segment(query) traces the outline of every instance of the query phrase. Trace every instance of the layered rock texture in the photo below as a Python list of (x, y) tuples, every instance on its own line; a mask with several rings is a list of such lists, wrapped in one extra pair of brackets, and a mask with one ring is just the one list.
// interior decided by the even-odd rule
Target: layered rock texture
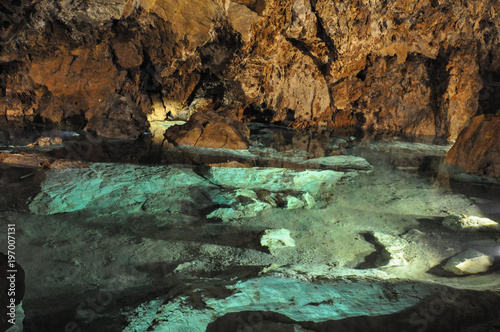
[(194, 114), (186, 124), (181, 126), (174, 126), (166, 130), (165, 135), (166, 139), (179, 145), (188, 145), (213, 148), (244, 149), (248, 148), (250, 131), (245, 125), (229, 117), (225, 118), (212, 112), (207, 113), (203, 112), (199, 112)]
[[(230, 113), (240, 119), (278, 123), (298, 127), (322, 125), (331, 126), (353, 126), (366, 129), (432, 136), (444, 140), (455, 140), (470, 118), (476, 114), (495, 113), (499, 106), (500, 82), (499, 2), (492, 0), (470, 2), (430, 0), (378, 1), (274, 0), (163, 0), (73, 1), (51, 0), (43, 3), (35, 0), (2, 4), (0, 40), (0, 113), (3, 121), (22, 120), (29, 123), (63, 123), (74, 128), (87, 128), (107, 137), (135, 137), (147, 125), (145, 116), (131, 118), (136, 106), (144, 114), (154, 113), (157, 118), (179, 118), (201, 110)], [(112, 125), (125, 124), (133, 129), (105, 129), (94, 122), (110, 119)], [(109, 115), (109, 100), (120, 100), (122, 115)]]
[(479, 175), (486, 175), (500, 179), (500, 115), (482, 115), (472, 118), (469, 124), (460, 134), (456, 143), (449, 152), (446, 158), (447, 162), (461, 167), (468, 173)]

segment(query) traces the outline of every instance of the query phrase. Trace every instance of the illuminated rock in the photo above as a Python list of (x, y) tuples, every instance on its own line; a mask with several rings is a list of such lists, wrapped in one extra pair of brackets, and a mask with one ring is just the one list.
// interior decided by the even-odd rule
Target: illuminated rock
[(165, 138), (171, 142), (180, 145), (189, 145), (201, 147), (212, 148), (239, 149), (247, 149), (249, 145), (249, 130), (244, 124), (230, 118), (222, 116), (212, 112), (196, 112), (184, 125), (171, 127), (165, 131)]
[(277, 249), (285, 248), (290, 247), (295, 247), (295, 240), (291, 236), (290, 230), (286, 229), (279, 229), (277, 230), (266, 230), (264, 234), (261, 239), (261, 245), (268, 247), (270, 251)]
[(27, 145), (30, 146), (43, 146), (58, 145), (62, 144), (63, 141), (61, 137), (39, 137), (34, 143)]
[[(229, 167), (211, 168), (199, 175), (191, 167), (159, 166), (142, 166), (126, 164), (65, 164), (53, 168), (78, 167), (71, 169), (54, 169), (46, 173), (46, 178), (42, 185), (41, 191), (30, 203), (30, 210), (35, 213), (42, 214), (62, 213), (88, 209), (101, 214), (152, 213), (174, 213), (195, 214), (211, 206), (217, 209), (208, 214), (207, 218), (219, 218), (225, 221), (235, 219), (255, 216), (268, 209), (286, 205), (287, 200), (290, 195), (301, 201), (300, 206), (314, 207), (315, 202), (325, 202), (330, 196), (335, 185), (342, 180), (344, 173), (327, 170), (321, 171), (298, 171), (276, 168), (233, 168)], [(12, 156), (5, 154), (7, 162)], [(15, 159), (18, 163), (27, 161)], [(295, 201), (295, 209), (299, 206)]]
[(494, 256), (489, 256), (481, 252), (474, 249), (469, 249), (449, 259), (443, 267), (444, 269), (457, 275), (467, 275), (481, 273), (488, 271), (489, 267), (493, 264), (494, 260)]
[(492, 177), (500, 180), (500, 115), (489, 114), (487, 115), (480, 115), (472, 118), (468, 126), (460, 133), (455, 144), (446, 156), (446, 162), (460, 167), (467, 173)]
[(135, 138), (142, 135), (149, 130), (149, 124), (146, 116), (137, 105), (125, 97), (117, 94), (110, 96), (101, 102), (94, 115), (89, 120), (85, 129), (88, 131), (94, 131), (100, 136), (107, 138)]
[(488, 218), (484, 218), (473, 216), (468, 216), (461, 214), (463, 215), (451, 215), (447, 217), (443, 220), (443, 225), (453, 230), (458, 231), (500, 231), (500, 225), (496, 222)]
[(206, 177), (214, 184), (230, 187), (243, 188), (257, 190), (267, 190), (276, 192), (289, 190), (299, 192), (307, 192), (314, 196), (321, 193), (328, 194), (336, 183), (341, 180), (345, 173), (328, 170), (315, 170), (297, 171), (281, 168), (271, 168), (256, 167), (252, 168), (211, 168)]
[(189, 296), (181, 296), (165, 302), (161, 299), (144, 303), (130, 313), (130, 323), (122, 332), (142, 331), (149, 330), (158, 332), (169, 331), (184, 331), (199, 332), (206, 331), (209, 324), (225, 314), (252, 311), (272, 312), (284, 315), (295, 321), (323, 322), (330, 320), (338, 320), (350, 317), (385, 315), (398, 312), (417, 304), (432, 291), (433, 286), (405, 283), (395, 283), (391, 285), (376, 280), (351, 282), (342, 280), (334, 281), (323, 280), (319, 283), (314, 283), (296, 278), (283, 278), (272, 276), (267, 276), (239, 282), (232, 286), (226, 288), (233, 291), (232, 295), (222, 298), (215, 298), (205, 293), (203, 289), (197, 289), (194, 295), (201, 297), (205, 308), (200, 307), (194, 308), (191, 304)]

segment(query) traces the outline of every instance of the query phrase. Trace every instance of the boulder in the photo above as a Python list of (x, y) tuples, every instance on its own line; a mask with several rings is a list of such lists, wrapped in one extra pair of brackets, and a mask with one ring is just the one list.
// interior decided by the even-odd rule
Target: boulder
[(15, 153), (1, 152), (0, 155), (0, 163), (7, 164), (10, 166), (21, 167), (29, 167), (36, 168), (49, 166), (52, 162), (54, 160), (42, 154), (38, 155), (39, 154), (19, 154)]
[(64, 140), (60, 137), (39, 137), (35, 142), (28, 145), (29, 146), (44, 146), (57, 145), (61, 145), (63, 141)]
[(447, 217), (443, 220), (443, 225), (453, 230), (458, 231), (500, 231), (500, 225), (496, 222), (488, 218), (484, 218), (473, 216), (468, 216), (461, 214), (463, 215), (451, 215)]
[(445, 270), (453, 273), (457, 275), (467, 275), (481, 273), (488, 271), (489, 267), (493, 264), (494, 260), (494, 256), (489, 256), (477, 250), (473, 249), (469, 249), (465, 251), (456, 255), (449, 259), (443, 267)]
[(116, 94), (105, 99), (100, 105), (95, 113), (91, 116), (85, 129), (88, 131), (94, 131), (100, 136), (107, 138), (135, 138), (143, 134), (149, 130), (149, 124), (147, 120), (147, 116), (143, 113), (139, 106), (123, 96)]
[(465, 129), (461, 131), (454, 145), (446, 156), (446, 162), (450, 164), (462, 167), (465, 172), (470, 174), (486, 176), (500, 179), (500, 114), (482, 114), (471, 119), (469, 124)]
[(261, 245), (269, 248), (270, 251), (277, 249), (291, 247), (295, 247), (295, 240), (291, 236), (290, 230), (286, 229), (280, 229), (276, 230), (266, 230), (264, 234), (261, 239)]
[(178, 145), (189, 145), (201, 147), (212, 148), (241, 149), (247, 149), (249, 145), (249, 140), (250, 130), (242, 123), (237, 121), (230, 117), (225, 117), (213, 112), (198, 112), (193, 115), (186, 124), (179, 126), (174, 126), (166, 130), (164, 135), (167, 140)]

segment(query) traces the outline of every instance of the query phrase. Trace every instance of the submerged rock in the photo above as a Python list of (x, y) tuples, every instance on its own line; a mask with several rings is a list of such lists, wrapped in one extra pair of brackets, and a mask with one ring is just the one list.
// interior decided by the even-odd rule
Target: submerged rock
[(494, 260), (494, 256), (489, 256), (477, 250), (473, 249), (469, 249), (449, 259), (443, 267), (445, 270), (453, 273), (457, 275), (467, 275), (481, 273), (488, 271), (489, 267), (493, 264)]
[(270, 251), (277, 249), (285, 248), (290, 247), (295, 247), (295, 240), (291, 236), (290, 230), (286, 229), (279, 229), (277, 230), (266, 230), (264, 234), (261, 239), (261, 245), (268, 247)]
[[(334, 186), (343, 179), (345, 173), (327, 170), (319, 171), (308, 170), (304, 171), (294, 171), (289, 169), (256, 167), (252, 168), (221, 168), (211, 168), (205, 175), (206, 179), (216, 186), (236, 190), (224, 195), (220, 195), (215, 199), (219, 204), (229, 206), (218, 209), (209, 214), (207, 218), (219, 218), (225, 221), (233, 219), (256, 216), (265, 210), (282, 205), (288, 209), (313, 208), (320, 202), (324, 203), (332, 195)], [(219, 197), (225, 197), (222, 201)]]
[(146, 114), (142, 112), (138, 105), (123, 96), (116, 94), (107, 98), (100, 104), (95, 113), (89, 120), (85, 129), (88, 131), (94, 131), (100, 136), (107, 138), (135, 138), (142, 135), (149, 130), (149, 125)]
[(480, 115), (472, 118), (468, 126), (459, 135), (455, 144), (446, 156), (446, 162), (462, 167), (468, 173), (476, 175), (482, 175), (500, 179), (500, 115), (488, 114), (490, 115)]
[(127, 332), (148, 330), (155, 331), (179, 331), (204, 332), (209, 324), (225, 314), (249, 311), (257, 311), (279, 313), (295, 321), (323, 322), (330, 320), (338, 320), (350, 317), (385, 315), (402, 311), (417, 304), (432, 291), (433, 287), (421, 284), (399, 283), (389, 284), (376, 280), (352, 282), (343, 280), (335, 281), (324, 280), (320, 284), (294, 278), (266, 276), (245, 281), (240, 281), (233, 286), (228, 286), (221, 289), (212, 289), (212, 294), (223, 294), (230, 290), (232, 294), (223, 298), (213, 297), (202, 289), (197, 289), (192, 296), (203, 299), (203, 306), (193, 307), (189, 296), (181, 296), (166, 302), (162, 299), (154, 300), (141, 305), (129, 315), (129, 325), (122, 331)]
[(243, 188), (255, 190), (266, 190), (275, 192), (284, 191), (307, 192), (313, 196), (322, 193), (326, 194), (331, 193), (334, 185), (343, 178), (345, 173), (328, 170), (315, 170), (297, 171), (280, 168), (271, 168), (256, 167), (252, 168), (212, 168), (207, 172), (206, 177), (214, 184), (226, 187)]
[(461, 214), (463, 215), (451, 215), (447, 217), (443, 220), (443, 225), (453, 230), (458, 231), (500, 231), (500, 225), (496, 222), (488, 218), (484, 218), (473, 216), (468, 216)]
[(87, 209), (99, 214), (123, 214), (147, 212), (152, 214), (161, 213), (182, 213), (189, 214), (213, 204), (210, 197), (216, 195), (211, 193), (216, 187), (208, 182), (188, 168), (161, 166), (153, 167), (130, 165), (98, 164), (90, 164), (87, 168), (52, 170), (46, 173), (46, 179), (42, 184), (42, 191), (30, 202), (30, 209), (33, 213), (44, 214), (52, 214), (83, 210)]
[[(31, 212), (41, 214), (53, 214), (84, 210), (89, 210), (99, 214), (115, 214), (146, 213), (157, 214), (166, 213), (199, 214), (206, 209), (212, 210), (207, 217), (228, 220), (255, 216), (266, 210), (280, 206), (289, 208), (312, 207), (318, 202), (324, 202), (332, 195), (334, 186), (343, 178), (344, 173), (327, 170), (319, 171), (298, 171), (274, 168), (210, 168), (206, 170), (177, 166), (142, 166), (126, 164), (72, 163), (54, 164), (53, 170), (46, 172), (46, 179), (42, 184), (41, 192), (29, 203)], [(76, 168), (63, 169), (67, 166)]]
[(354, 156), (346, 155), (340, 156), (330, 156), (318, 158), (309, 159), (299, 164), (319, 169), (326, 169), (347, 171), (349, 170), (368, 171), (373, 169), (373, 166), (367, 161), (363, 158)]

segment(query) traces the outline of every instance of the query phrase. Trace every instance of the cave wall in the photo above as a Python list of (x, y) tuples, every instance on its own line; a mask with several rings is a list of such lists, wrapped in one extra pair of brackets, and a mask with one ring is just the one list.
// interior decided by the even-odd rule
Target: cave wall
[(241, 119), (274, 122), (296, 127), (317, 126), (355, 126), (368, 129), (428, 135), (454, 141), (472, 116), (483, 113), (496, 113), (498, 109), (500, 72), (499, 20), (500, 4), (494, 0), (473, 1), (407, 0), (398, 1), (258, 0), (118, 0), (112, 3), (100, 0), (73, 1), (53, 0), (45, 1), (22, 0), (1, 5), (0, 56), (0, 111), (3, 120), (66, 124), (81, 129), (98, 116), (104, 102), (115, 96), (137, 105), (146, 115), (160, 108), (160, 118), (190, 106), (195, 110), (208, 108), (232, 114)]

